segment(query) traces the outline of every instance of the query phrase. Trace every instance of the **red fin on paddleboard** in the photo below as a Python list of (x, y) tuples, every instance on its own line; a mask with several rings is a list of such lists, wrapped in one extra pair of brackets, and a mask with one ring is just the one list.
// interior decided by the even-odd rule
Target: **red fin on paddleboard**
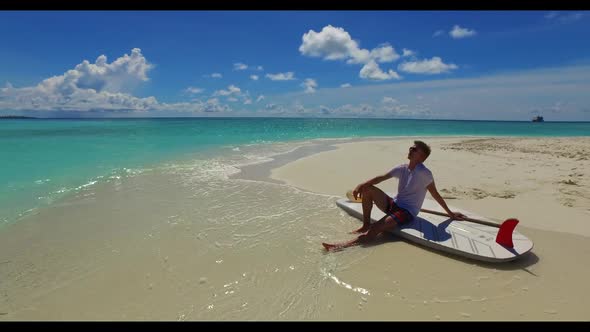
[(520, 220), (513, 218), (505, 220), (500, 227), (496, 238), (496, 242), (501, 245), (507, 247), (512, 248), (514, 247), (512, 239), (512, 234), (516, 226)]

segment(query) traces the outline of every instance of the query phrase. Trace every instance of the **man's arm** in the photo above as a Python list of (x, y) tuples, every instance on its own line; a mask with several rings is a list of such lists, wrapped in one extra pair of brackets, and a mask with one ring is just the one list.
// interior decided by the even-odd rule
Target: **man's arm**
[(437, 190), (436, 187), (434, 180), (433, 180), (430, 185), (427, 186), (427, 188), (430, 193), (435, 200), (439, 203), (452, 219), (461, 220), (465, 217), (464, 215), (458, 212), (454, 212), (449, 209), (446, 203)]
[(392, 172), (388, 172), (382, 175), (378, 176), (377, 176), (358, 185), (357, 186), (353, 191), (353, 195), (356, 200), (358, 195), (359, 196), (364, 187), (368, 186), (375, 185), (393, 177), (394, 176), (390, 173)]

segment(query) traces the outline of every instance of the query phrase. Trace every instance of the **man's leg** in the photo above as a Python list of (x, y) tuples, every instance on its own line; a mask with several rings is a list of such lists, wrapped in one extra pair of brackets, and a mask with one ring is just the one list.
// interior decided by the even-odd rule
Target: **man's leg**
[(339, 250), (347, 247), (354, 246), (360, 244), (364, 244), (369, 243), (375, 239), (377, 235), (383, 232), (390, 231), (397, 227), (397, 223), (390, 215), (383, 217), (383, 218), (377, 222), (369, 226), (369, 229), (367, 233), (359, 236), (355, 239), (351, 241), (347, 242), (334, 244), (322, 243), (326, 250)]
[(374, 186), (369, 186), (362, 190), (361, 192), (363, 212), (363, 226), (355, 231), (351, 232), (353, 234), (364, 233), (368, 231), (370, 224), (372, 207), (374, 201), (379, 209), (385, 212), (388, 206), (388, 195), (386, 194), (380, 189)]

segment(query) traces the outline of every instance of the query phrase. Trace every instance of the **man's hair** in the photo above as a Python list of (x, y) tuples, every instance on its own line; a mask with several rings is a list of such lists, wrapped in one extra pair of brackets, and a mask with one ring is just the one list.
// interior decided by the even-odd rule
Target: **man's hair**
[(417, 140), (413, 142), (420, 150), (424, 152), (425, 156), (426, 156), (425, 159), (427, 159), (431, 152), (431, 150), (429, 146), (425, 143), (422, 141)]

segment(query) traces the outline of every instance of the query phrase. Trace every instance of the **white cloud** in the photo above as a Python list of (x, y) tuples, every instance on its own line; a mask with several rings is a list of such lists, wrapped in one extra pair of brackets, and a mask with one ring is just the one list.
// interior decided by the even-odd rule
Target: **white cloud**
[(266, 116), (280, 116), (303, 117), (326, 117), (363, 118), (432, 118), (432, 113), (428, 105), (413, 106), (396, 104), (390, 103), (391, 104), (372, 105), (364, 103), (356, 104), (346, 104), (338, 106), (330, 106), (322, 104), (312, 106), (303, 104), (299, 102), (295, 102), (290, 105), (285, 105), (278, 103), (270, 103), (266, 104), (263, 110), (256, 111), (257, 115)]
[[(400, 57), (392, 46), (386, 43), (369, 51), (368, 49), (361, 49), (356, 41), (352, 39), (349, 33), (342, 28), (329, 25), (324, 27), (320, 32), (310, 30), (302, 36), (302, 43), (298, 49), (302, 55), (313, 57), (321, 57), (326, 60), (345, 60), (350, 64), (364, 64), (359, 77), (373, 79), (386, 79), (397, 78), (395, 72), (391, 71), (385, 73), (378, 67), (377, 63), (391, 62), (396, 60)], [(370, 70), (370, 74), (366, 73)]]
[(552, 19), (558, 16), (559, 14), (559, 13), (555, 11), (552, 11), (548, 13), (545, 16), (545, 18), (550, 19)]
[(314, 79), (308, 78), (300, 85), (305, 88), (305, 93), (315, 93), (316, 89), (318, 86), (317, 82)]
[(382, 107), (375, 112), (385, 117), (404, 118), (431, 118), (432, 114), (430, 106), (426, 105), (416, 105), (412, 106), (404, 104), (388, 103), (382, 105)]
[(203, 92), (204, 90), (204, 89), (193, 87), (189, 87), (184, 90), (186, 93), (193, 94), (199, 94)]
[(349, 88), (353, 86), (349, 83), (345, 83), (340, 86), (342, 88)]
[(344, 29), (335, 27), (328, 25), (323, 28), (321, 32), (318, 33), (312, 30), (302, 36), (302, 43), (299, 48), (299, 51), (304, 55), (315, 57), (323, 57), (328, 60), (346, 59), (359, 50), (358, 45)]
[(218, 99), (216, 98), (211, 98), (213, 99), (209, 99), (206, 103), (202, 104), (200, 104), (198, 109), (197, 110), (198, 112), (213, 113), (228, 112), (232, 110), (226, 105), (222, 105), (220, 104)]
[(474, 30), (471, 30), (466, 28), (462, 28), (458, 25), (454, 25), (451, 31), (449, 31), (449, 34), (452, 38), (457, 39), (474, 36), (478, 33)]
[(222, 74), (218, 73), (213, 73), (209, 76), (212, 78), (222, 78)]
[(141, 83), (149, 80), (146, 73), (153, 67), (142, 54), (140, 48), (133, 48), (130, 56), (126, 54), (108, 64), (106, 55), (100, 55), (93, 64), (86, 60), (76, 66), (62, 75), (45, 79), (35, 87), (15, 88), (10, 85), (0, 90), (0, 108), (22, 110), (49, 110), (86, 111), (99, 109), (108, 110), (137, 111), (144, 111), (152, 108), (159, 103), (154, 97), (138, 98), (127, 94)]
[(274, 81), (279, 81), (294, 80), (294, 72), (287, 72), (283, 73), (271, 74), (266, 74), (266, 77)]
[(286, 115), (294, 115), (300, 117), (308, 117), (327, 116), (331, 114), (332, 112), (331, 108), (324, 105), (320, 105), (315, 107), (306, 107), (301, 104), (297, 103), (288, 108), (284, 109), (282, 113)]
[(438, 30), (433, 33), (433, 37), (437, 37), (442, 35), (446, 32), (443, 30)]
[(95, 110), (118, 111), (146, 111), (152, 109), (158, 105), (156, 98), (152, 97), (142, 98), (138, 98), (125, 93), (97, 92), (93, 89), (78, 89), (74, 91), (68, 91), (67, 93), (42, 91), (36, 88), (8, 89), (3, 89), (0, 93), (0, 108), (6, 109), (23, 110), (56, 111), (82, 111), (80, 112)]
[(375, 61), (370, 61), (360, 70), (359, 76), (364, 79), (377, 80), (402, 79), (394, 70), (390, 70), (386, 73), (381, 70)]
[(231, 86), (228, 86), (228, 90), (232, 93), (235, 94), (239, 94), (241, 91), (241, 89), (233, 85), (229, 85)]
[(79, 64), (72, 70), (68, 70), (64, 75), (51, 77), (45, 80), (37, 86), (44, 91), (54, 91), (61, 90), (62, 92), (73, 91), (77, 89), (93, 89), (98, 92), (106, 91), (109, 92), (119, 92), (128, 91), (136, 87), (139, 83), (148, 81), (147, 72), (154, 66), (149, 64), (141, 52), (140, 48), (134, 48), (130, 56), (126, 54), (109, 64), (105, 55), (99, 56), (93, 65), (86, 60)]
[(250, 75), (250, 79), (253, 80), (259, 80), (259, 76), (257, 75)]
[(304, 106), (299, 103), (296, 102), (294, 106), (293, 104), (293, 109), (295, 113), (300, 115), (309, 112)]
[(443, 63), (441, 57), (433, 57), (432, 59), (412, 62), (406, 62), (399, 65), (398, 68), (401, 71), (410, 73), (421, 74), (436, 74), (445, 73), (458, 68), (455, 64), (447, 64)]
[(403, 55), (403, 57), (407, 57), (415, 55), (415, 52), (411, 50), (404, 48), (403, 51), (402, 57)]
[(193, 103), (173, 103), (169, 104), (163, 103), (157, 105), (153, 110), (155, 111), (170, 112), (193, 113), (202, 113), (200, 114), (208, 113), (223, 112), (227, 112), (231, 110), (227, 105), (220, 105), (217, 103), (204, 103), (200, 101), (197, 101)]
[(241, 63), (234, 63), (233, 66), (234, 66), (234, 70), (239, 71), (248, 69), (248, 65)]
[(400, 58), (399, 54), (396, 53), (393, 47), (387, 44), (384, 45), (374, 49), (370, 51), (370, 57), (378, 62), (391, 62), (396, 60)]
[(386, 97), (388, 96), (384, 97), (383, 96), (382, 103), (385, 104), (397, 104), (398, 102), (397, 100), (391, 97)]
[(570, 12), (566, 13), (554, 11), (552, 11), (545, 15), (544, 17), (549, 20), (565, 24), (567, 23), (571, 23), (579, 20), (584, 17), (584, 13), (580, 12)]
[(217, 99), (210, 100), (207, 104), (197, 100), (192, 103), (159, 103), (154, 97), (138, 98), (128, 94), (118, 93), (102, 92), (98, 93), (93, 89), (79, 90), (66, 97), (57, 95), (49, 96), (45, 95), (34, 88), (23, 88), (19, 89), (9, 88), (2, 88), (0, 91), (0, 108), (25, 111), (42, 111), (53, 112), (58, 111), (75, 112), (79, 113), (84, 112), (143, 112), (152, 111), (201, 113), (206, 112), (227, 112), (231, 110), (228, 106), (219, 104)]
[(265, 96), (263, 95), (259, 95), (256, 100), (257, 103), (265, 99)]
[(240, 96), (241, 94), (241, 90), (240, 88), (233, 85), (229, 85), (227, 90), (218, 90), (212, 95), (215, 96), (226, 96), (235, 95)]
[(263, 66), (258, 66), (257, 69), (259, 71), (263, 71), (263, 69), (264, 71)]
[(250, 104), (251, 100), (248, 91), (244, 92), (238, 87), (234, 85), (229, 85), (226, 90), (218, 90), (213, 93), (212, 97), (225, 97), (227, 102), (237, 102), (241, 100), (245, 104)]
[(347, 104), (342, 106), (333, 108), (331, 111), (332, 115), (347, 117), (374, 117), (375, 109), (372, 105), (364, 104), (355, 105)]
[(346, 104), (338, 106), (327, 106), (323, 104), (312, 106), (306, 105), (296, 102), (295, 104), (285, 107), (280, 104), (267, 104), (265, 110), (265, 115), (295, 116), (296, 117), (319, 117), (368, 118), (432, 118), (432, 111), (428, 105), (419, 105), (415, 106), (393, 103), (388, 103), (377, 105), (372, 105), (364, 103), (356, 104)]

